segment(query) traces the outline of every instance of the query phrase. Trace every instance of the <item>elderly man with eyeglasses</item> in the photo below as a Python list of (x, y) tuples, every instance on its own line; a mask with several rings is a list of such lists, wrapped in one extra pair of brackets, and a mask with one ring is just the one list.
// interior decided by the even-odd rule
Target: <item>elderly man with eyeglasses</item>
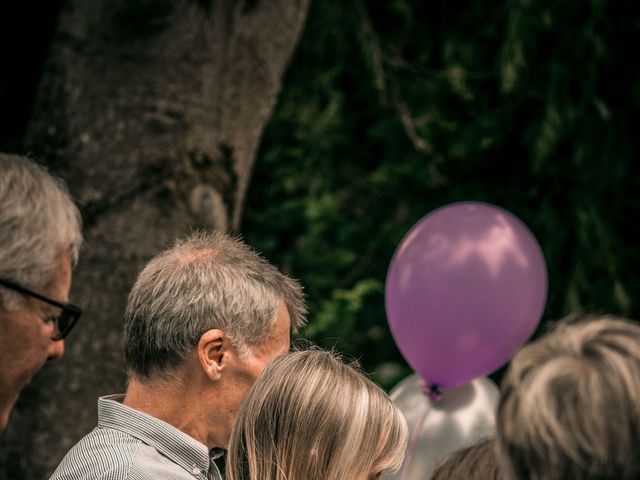
[(12, 409), (21, 390), (28, 384), (35, 373), (49, 360), (60, 358), (64, 352), (64, 339), (78, 320), (81, 310), (68, 302), (73, 266), (77, 260), (82, 239), (80, 214), (61, 180), (53, 177), (45, 169), (26, 158), (0, 153), (0, 431), (6, 427)]

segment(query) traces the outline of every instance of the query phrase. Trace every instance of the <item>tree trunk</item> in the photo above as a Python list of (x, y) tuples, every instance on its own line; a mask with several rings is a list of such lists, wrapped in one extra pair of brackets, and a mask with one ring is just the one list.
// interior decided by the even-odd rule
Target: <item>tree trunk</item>
[(45, 161), (68, 182), (84, 213), (86, 243), (74, 280), (71, 299), (84, 308), (83, 318), (66, 343), (66, 357), (46, 368), (23, 394), (0, 446), (0, 478), (23, 479), (44, 478), (51, 473), (67, 450), (95, 425), (97, 396), (122, 391), (125, 379), (121, 341), (121, 320), (127, 294), (138, 271), (153, 254), (190, 230), (200, 228), (237, 231), (254, 158), (265, 124), (269, 119), (280, 88), (283, 75), (304, 24), (310, 0), (274, 0), (250, 1), (222, 0), (70, 0), (64, 5), (27, 136), (27, 147), (34, 157)]

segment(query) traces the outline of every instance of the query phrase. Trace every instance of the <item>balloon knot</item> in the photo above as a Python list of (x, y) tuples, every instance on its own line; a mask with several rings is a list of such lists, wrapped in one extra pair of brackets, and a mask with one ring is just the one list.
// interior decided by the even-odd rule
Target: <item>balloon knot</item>
[(424, 392), (432, 401), (436, 402), (441, 400), (443, 396), (442, 392), (439, 386), (435, 385), (427, 385), (429, 386), (425, 386)]

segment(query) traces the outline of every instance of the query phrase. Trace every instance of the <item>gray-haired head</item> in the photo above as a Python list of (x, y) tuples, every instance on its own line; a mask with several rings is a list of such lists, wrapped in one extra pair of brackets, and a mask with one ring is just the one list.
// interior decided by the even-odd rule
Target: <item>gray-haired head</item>
[[(65, 252), (69, 252), (74, 264), (77, 260), (82, 240), (80, 213), (71, 198), (63, 181), (49, 174), (45, 168), (26, 158), (14, 155), (0, 153), (0, 278), (17, 283), (33, 290), (40, 290), (52, 280), (58, 265), (59, 256)], [(17, 308), (22, 297), (6, 289), (0, 289), (0, 306), (6, 309)]]
[(627, 320), (610, 317), (572, 319), (561, 322), (550, 334), (526, 346), (516, 354), (503, 381), (501, 401), (498, 410), (497, 433), (499, 452), (510, 478), (536, 480), (628, 480), (640, 478), (640, 326)]
[(130, 374), (140, 379), (169, 375), (196, 346), (203, 333), (212, 329), (219, 329), (225, 332), (236, 349), (241, 353), (261, 342), (270, 334), (280, 302), (284, 303), (290, 316), (293, 332), (304, 325), (306, 312), (302, 288), (298, 282), (286, 276), (240, 240), (222, 233), (205, 233), (199, 232), (179, 241), (172, 247), (153, 258), (139, 275), (129, 296), (125, 317), (125, 358)]
[(505, 478), (498, 460), (494, 438), (485, 438), (470, 446), (454, 451), (442, 459), (430, 478), (434, 480), (502, 480)]

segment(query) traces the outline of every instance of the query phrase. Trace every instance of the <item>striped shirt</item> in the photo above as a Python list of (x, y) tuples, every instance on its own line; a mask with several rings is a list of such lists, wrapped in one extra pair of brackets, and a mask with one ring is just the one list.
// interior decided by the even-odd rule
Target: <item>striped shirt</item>
[(211, 455), (207, 447), (185, 433), (163, 421), (122, 404), (123, 395), (112, 395), (98, 399), (98, 426), (79, 441), (66, 455), (50, 480), (221, 480), (221, 476), (213, 460), (221, 455)]

